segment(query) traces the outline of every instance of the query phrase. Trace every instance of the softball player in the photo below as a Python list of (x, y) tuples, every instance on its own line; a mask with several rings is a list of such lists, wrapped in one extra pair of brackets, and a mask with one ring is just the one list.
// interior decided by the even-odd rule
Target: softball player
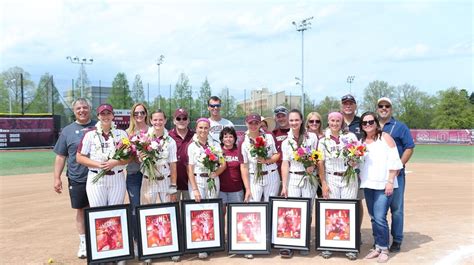
[[(248, 129), (245, 135), (241, 148), (244, 161), (244, 174), (249, 174), (249, 180), (251, 195), (251, 201), (255, 201), (260, 202), (263, 194), (263, 199), (265, 202), (269, 202), (269, 197), (278, 195), (278, 193), (280, 186), (280, 178), (276, 162), (279, 160), (279, 154), (277, 151), (273, 136), (269, 133), (265, 133), (262, 129), (260, 131), (261, 119), (260, 115), (254, 113), (246, 116), (246, 124)], [(267, 158), (261, 158), (253, 157), (250, 152), (251, 152), (252, 146), (258, 136), (264, 137), (268, 154)], [(257, 167), (257, 163), (262, 164), (262, 177), (260, 180), (256, 180)]]
[[(78, 148), (77, 158), (77, 162), (88, 167), (89, 171), (87, 181), (86, 190), (91, 208), (92, 207), (123, 204), (126, 190), (125, 175), (124, 169), (128, 161), (110, 159), (114, 153), (116, 144), (124, 138), (128, 138), (126, 132), (115, 128), (113, 121), (114, 116), (112, 106), (108, 104), (102, 104), (97, 109), (98, 117), (99, 121), (96, 125), (96, 130), (87, 132)], [(102, 170), (107, 170), (107, 173), (95, 183), (92, 183), (93, 178)]]
[(177, 148), (176, 143), (168, 134), (164, 126), (166, 123), (166, 118), (165, 113), (161, 110), (157, 110), (151, 114), (151, 122), (153, 127), (149, 129), (148, 136), (157, 141), (162, 150), (159, 153), (156, 161), (155, 162), (157, 180), (150, 180), (148, 176), (144, 175), (143, 179), (141, 192), (142, 196), (141, 200), (142, 204), (149, 204), (171, 202), (176, 201), (176, 195), (177, 189), (176, 182), (177, 178), (176, 169), (177, 155), (176, 157)]

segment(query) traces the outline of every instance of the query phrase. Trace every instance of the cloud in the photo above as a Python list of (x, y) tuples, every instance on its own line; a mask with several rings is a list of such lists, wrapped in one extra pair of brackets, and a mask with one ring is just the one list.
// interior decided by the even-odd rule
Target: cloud
[(425, 57), (430, 51), (430, 47), (429, 46), (425, 44), (420, 43), (418, 44), (413, 45), (415, 46), (407, 47), (396, 47), (389, 50), (389, 57), (393, 59), (393, 60), (400, 61), (417, 59)]

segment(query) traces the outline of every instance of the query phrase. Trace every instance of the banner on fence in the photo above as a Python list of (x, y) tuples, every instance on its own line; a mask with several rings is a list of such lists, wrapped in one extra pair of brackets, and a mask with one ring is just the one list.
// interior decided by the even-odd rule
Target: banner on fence
[(411, 129), (411, 134), (416, 144), (472, 144), (473, 140), (472, 138), (473, 136), (472, 130), (467, 129), (461, 130), (431, 130), (415, 129)]
[(35, 116), (28, 116), (12, 117), (0, 117), (0, 149), (15, 148), (45, 147), (54, 145), (56, 135), (55, 130), (54, 121), (52, 116), (39, 117)]

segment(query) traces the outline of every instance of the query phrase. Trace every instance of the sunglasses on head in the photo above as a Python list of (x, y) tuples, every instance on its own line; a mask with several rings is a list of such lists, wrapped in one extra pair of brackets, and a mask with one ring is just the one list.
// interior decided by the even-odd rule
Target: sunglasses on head
[(388, 109), (391, 108), (391, 105), (379, 104), (378, 107), (380, 109), (384, 108)]
[(132, 114), (135, 116), (139, 116), (140, 115), (145, 116), (146, 114), (146, 112), (144, 111), (137, 111)]
[(188, 118), (186, 117), (177, 117), (176, 120), (179, 121), (187, 121)]
[(370, 120), (368, 121), (363, 121), (361, 122), (362, 126), (373, 125), (375, 124), (375, 120)]
[(221, 106), (221, 104), (208, 104), (209, 107), (214, 108), (220, 108)]
[(279, 109), (275, 109), (274, 112), (276, 114), (286, 112), (288, 111), (284, 108), (277, 108)]
[(319, 124), (322, 122), (319, 120), (308, 120), (308, 123), (311, 124)]

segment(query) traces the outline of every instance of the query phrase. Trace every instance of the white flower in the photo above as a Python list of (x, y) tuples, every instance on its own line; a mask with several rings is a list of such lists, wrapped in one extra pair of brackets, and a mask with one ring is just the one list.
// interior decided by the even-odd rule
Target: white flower
[(133, 142), (137, 141), (138, 139), (138, 137), (136, 135), (132, 137), (131, 140)]
[(155, 141), (151, 141), (151, 145), (150, 145), (153, 150), (157, 150), (159, 146), (158, 142)]

